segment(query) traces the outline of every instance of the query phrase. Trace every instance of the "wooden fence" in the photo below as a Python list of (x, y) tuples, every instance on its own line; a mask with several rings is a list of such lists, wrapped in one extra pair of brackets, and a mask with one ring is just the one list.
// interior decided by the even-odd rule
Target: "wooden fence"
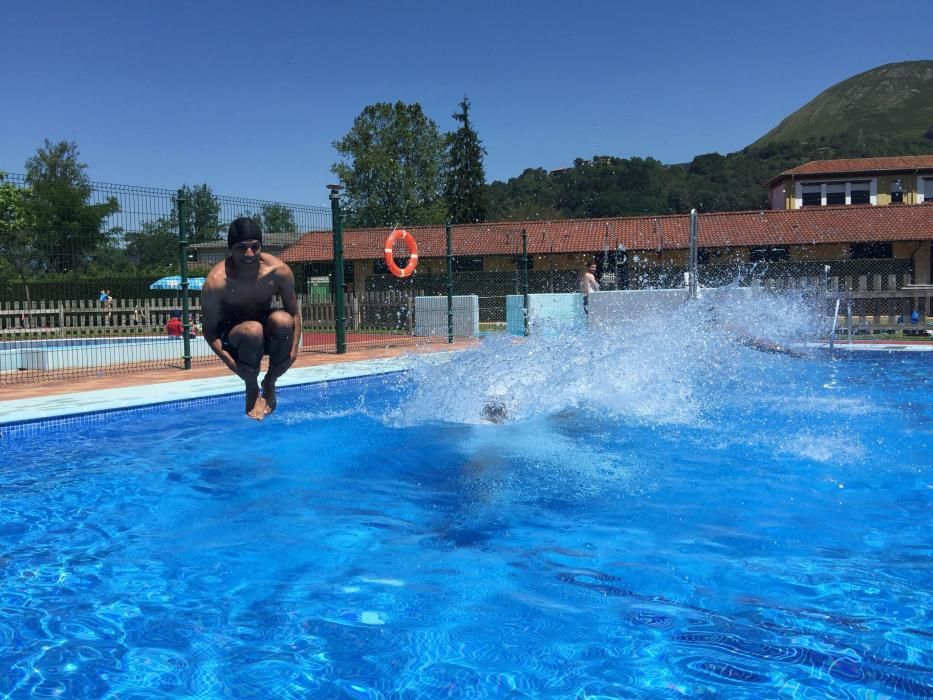
[[(177, 298), (115, 299), (110, 304), (93, 300), (74, 300), (19, 302), (3, 302), (0, 309), (0, 332), (7, 334), (39, 330), (50, 331), (62, 331), (69, 329), (93, 331), (97, 329), (138, 329), (144, 332), (157, 330), (161, 332), (172, 311), (181, 308), (181, 300)], [(189, 304), (192, 314), (200, 315), (200, 305), (197, 297), (193, 297)]]
[(851, 313), (851, 321), (863, 330), (910, 330), (910, 315), (916, 310), (920, 316), (924, 327), (929, 327), (933, 319), (933, 285), (911, 283), (911, 273), (889, 274), (834, 276), (827, 279), (818, 276), (799, 278), (778, 278), (766, 280), (763, 287), (775, 292), (790, 290), (811, 290), (824, 295), (827, 303), (823, 312), (829, 316), (833, 316), (836, 298), (841, 300), (840, 314)]
[[(181, 298), (119, 298), (109, 304), (93, 300), (77, 300), (18, 302), (0, 302), (0, 333), (7, 335), (40, 331), (51, 333), (69, 331), (96, 333), (112, 330), (130, 332), (161, 333), (172, 312), (181, 309)], [(374, 291), (360, 295), (348, 294), (344, 297), (348, 330), (356, 332), (372, 329), (410, 333), (413, 326), (414, 292)], [(333, 330), (335, 323), (335, 307), (333, 303), (313, 302), (303, 294), (300, 298), (303, 324), (306, 329)], [(193, 294), (189, 299), (189, 312), (193, 320), (200, 322), (201, 310), (199, 297)]]
[[(27, 332), (69, 332), (94, 334), (109, 331), (123, 332), (162, 333), (172, 311), (181, 309), (181, 298), (119, 298), (108, 304), (93, 300), (6, 302), (0, 303), (0, 334), (8, 337)], [(933, 316), (933, 285), (915, 285), (910, 283), (910, 275), (876, 274), (825, 278), (821, 276), (769, 278), (762, 283), (764, 288), (776, 293), (787, 291), (811, 291), (826, 298), (826, 313), (831, 315), (836, 298), (844, 299), (843, 311), (851, 307), (854, 323), (879, 329), (901, 327), (915, 309), (924, 317)], [(369, 291), (361, 295), (349, 294), (345, 296), (347, 330), (354, 332), (378, 331), (411, 334), (414, 324), (414, 297), (422, 292), (406, 291)], [(335, 324), (335, 308), (333, 303), (312, 302), (312, 297), (300, 295), (303, 325), (308, 330), (333, 331)], [(192, 319), (200, 323), (201, 309), (198, 294), (189, 297), (189, 308)]]

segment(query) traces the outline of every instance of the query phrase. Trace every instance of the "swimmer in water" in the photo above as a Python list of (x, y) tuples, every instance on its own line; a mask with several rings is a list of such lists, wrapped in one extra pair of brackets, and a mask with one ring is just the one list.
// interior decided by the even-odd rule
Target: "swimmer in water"
[(484, 405), (482, 411), (483, 418), (490, 423), (499, 424), (506, 422), (511, 419), (510, 411), (504, 402), (496, 399), (490, 399)]
[[(798, 359), (804, 358), (805, 354), (753, 334), (746, 328), (737, 326), (720, 320), (714, 315), (708, 320), (707, 325), (726, 331), (738, 344), (761, 352), (784, 355)], [(714, 313), (715, 309), (710, 307), (709, 312)]]

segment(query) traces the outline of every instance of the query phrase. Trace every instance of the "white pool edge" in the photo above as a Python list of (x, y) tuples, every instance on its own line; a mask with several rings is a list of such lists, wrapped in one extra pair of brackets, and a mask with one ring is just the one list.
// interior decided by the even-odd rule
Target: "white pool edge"
[[(243, 392), (243, 381), (234, 375), (191, 380), (184, 380), (111, 389), (106, 389), (0, 401), (0, 426), (68, 417), (74, 415), (134, 408), (150, 405), (197, 399)], [(411, 365), (411, 356), (398, 357), (337, 363), (293, 369), (281, 377), (277, 384), (279, 388), (380, 374), (408, 369)], [(439, 362), (448, 360), (454, 352), (441, 352), (429, 356)]]
[[(933, 352), (933, 344), (924, 344), (918, 343), (912, 344), (893, 342), (850, 343), (837, 340), (832, 347), (833, 351), (848, 352), (896, 352), (901, 353), (908, 352)], [(799, 347), (816, 349), (829, 350), (830, 346), (828, 342), (801, 343)]]

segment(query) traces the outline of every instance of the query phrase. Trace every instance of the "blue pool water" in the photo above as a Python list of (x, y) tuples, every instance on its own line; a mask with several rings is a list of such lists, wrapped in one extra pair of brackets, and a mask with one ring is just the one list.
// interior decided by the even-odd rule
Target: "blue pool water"
[[(261, 425), (242, 418), (241, 398), (107, 415), (106, 420), (49, 431), (38, 438), (3, 438), (0, 459), (0, 697), (524, 698), (823, 697), (933, 697), (933, 468), (933, 366), (925, 355), (815, 355), (799, 361), (711, 340), (685, 354), (677, 335), (662, 347), (629, 344), (590, 337), (556, 358), (536, 343), (489, 343), (444, 365), (416, 359), (406, 373), (282, 391), (280, 410)], [(484, 395), (507, 402), (512, 421), (492, 425), (481, 418)]]

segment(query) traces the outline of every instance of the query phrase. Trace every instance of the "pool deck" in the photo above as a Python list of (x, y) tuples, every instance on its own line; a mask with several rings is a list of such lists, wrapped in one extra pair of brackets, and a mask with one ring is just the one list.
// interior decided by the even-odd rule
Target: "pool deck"
[[(4, 385), (0, 391), (0, 425), (53, 419), (74, 415), (175, 401), (180, 401), (243, 392), (243, 382), (217, 360), (188, 370), (170, 368), (97, 376)], [(453, 344), (434, 343), (398, 348), (352, 350), (343, 355), (311, 353), (300, 355), (293, 367), (278, 381), (281, 387), (396, 371), (406, 367), (405, 355), (452, 352), (475, 346), (476, 341), (459, 341)], [(933, 352), (933, 341), (909, 341), (857, 340), (852, 343), (836, 340), (835, 351)], [(804, 344), (808, 348), (828, 349), (828, 342)]]
[[(0, 425), (25, 421), (47, 420), (71, 415), (243, 392), (243, 382), (229, 371), (219, 360), (187, 370), (174, 368), (10, 385), (4, 385), (0, 402)], [(277, 384), (282, 387), (402, 370), (407, 364), (405, 355), (452, 352), (475, 346), (474, 340), (451, 344), (441, 343), (411, 347), (349, 351), (342, 355), (313, 353), (301, 355)]]

